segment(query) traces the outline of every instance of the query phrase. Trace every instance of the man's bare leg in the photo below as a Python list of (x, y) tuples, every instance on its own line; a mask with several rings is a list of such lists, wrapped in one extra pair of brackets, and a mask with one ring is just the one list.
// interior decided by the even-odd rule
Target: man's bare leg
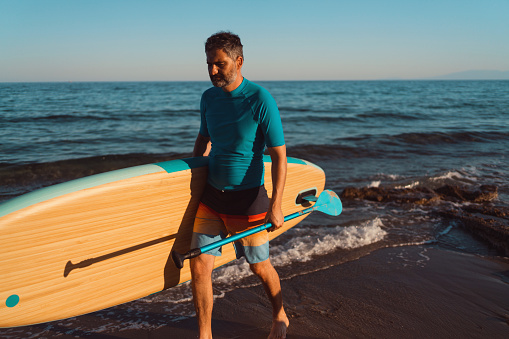
[(272, 305), (273, 311), (273, 319), (271, 332), (268, 337), (269, 339), (286, 338), (286, 333), (289, 322), (283, 307), (283, 301), (279, 277), (276, 271), (268, 259), (265, 261), (250, 265), (251, 269), (260, 279), (263, 285), (267, 295)]
[(199, 328), (199, 339), (211, 339), (212, 337), (211, 323), (213, 304), (213, 299), (212, 280), (211, 276), (214, 264), (215, 257), (212, 255), (206, 254), (202, 254), (195, 258), (191, 259), (191, 268), (193, 297)]

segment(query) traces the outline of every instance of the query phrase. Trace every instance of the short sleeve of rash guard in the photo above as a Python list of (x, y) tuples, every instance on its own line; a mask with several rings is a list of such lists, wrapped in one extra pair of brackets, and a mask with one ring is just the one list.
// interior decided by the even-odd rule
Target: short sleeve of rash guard
[(206, 137), (210, 137), (208, 130), (207, 123), (205, 116), (206, 106), (205, 101), (205, 97), (204, 99), (205, 94), (204, 94), (201, 99), (200, 104), (200, 109), (201, 121), (199, 133), (203, 136)]
[(272, 96), (267, 92), (262, 94), (262, 99), (263, 97), (260, 113), (260, 120), (259, 124), (265, 137), (265, 142), (268, 147), (272, 147), (283, 146), (285, 143), (283, 129), (280, 114), (276, 102)]

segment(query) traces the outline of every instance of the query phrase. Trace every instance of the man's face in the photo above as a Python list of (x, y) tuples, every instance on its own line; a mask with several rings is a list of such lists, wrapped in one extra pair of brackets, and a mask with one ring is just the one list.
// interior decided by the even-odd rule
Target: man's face
[(207, 59), (208, 69), (209, 75), (213, 85), (221, 88), (226, 87), (234, 83), (237, 78), (237, 63), (228, 56), (222, 49), (217, 49), (219, 50), (214, 50), (207, 53)]

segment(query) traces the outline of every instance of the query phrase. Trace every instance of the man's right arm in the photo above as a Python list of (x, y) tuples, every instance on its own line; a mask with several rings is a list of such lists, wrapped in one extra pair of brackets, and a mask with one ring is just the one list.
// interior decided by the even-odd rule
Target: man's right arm
[(195, 142), (193, 153), (193, 157), (206, 156), (208, 156), (210, 152), (211, 146), (211, 144), (210, 137), (206, 137), (199, 133), (198, 134), (198, 135)]

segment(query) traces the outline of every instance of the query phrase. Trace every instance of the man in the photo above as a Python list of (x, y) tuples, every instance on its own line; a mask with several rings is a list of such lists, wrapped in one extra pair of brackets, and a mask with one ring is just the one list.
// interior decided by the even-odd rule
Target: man
[[(200, 106), (201, 114), (201, 124), (193, 152), (194, 156), (209, 156), (208, 182), (204, 191), (196, 217), (193, 233), (192, 248), (200, 247), (266, 222), (271, 222), (273, 226), (269, 231), (274, 231), (282, 226), (284, 217), (281, 208), (281, 204), (287, 169), (286, 150), (280, 116), (275, 100), (265, 89), (243, 78), (241, 71), (243, 64), (243, 47), (238, 36), (228, 32), (220, 32), (209, 37), (205, 45), (209, 76), (214, 86), (203, 93)], [(237, 257), (245, 256), (253, 273), (259, 277), (272, 305), (273, 311), (272, 328), (268, 338), (285, 338), (289, 322), (284, 310), (279, 277), (269, 260), (268, 233), (263, 231), (235, 242)], [(214, 266), (215, 256), (221, 255), (220, 248), (202, 254), (191, 261), (192, 284), (194, 300), (199, 326), (200, 338), (212, 338), (211, 325), (213, 298), (211, 274)], [(273, 189), (270, 202), (263, 184), (264, 172), (263, 153), (266, 145), (272, 160), (271, 168)]]

